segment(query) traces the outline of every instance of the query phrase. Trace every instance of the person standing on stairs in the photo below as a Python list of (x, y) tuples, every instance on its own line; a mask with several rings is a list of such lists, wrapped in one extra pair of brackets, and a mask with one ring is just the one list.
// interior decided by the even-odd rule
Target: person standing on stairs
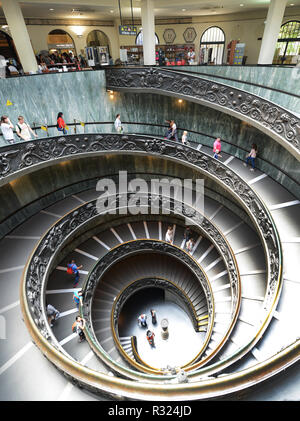
[(254, 142), (251, 147), (250, 153), (248, 154), (246, 158), (246, 163), (245, 161), (244, 166), (248, 166), (250, 160), (251, 166), (250, 171), (254, 171), (255, 169), (255, 161), (257, 154), (258, 151), (256, 150), (258, 149), (256, 144)]
[(76, 305), (77, 308), (79, 308), (79, 305), (82, 301), (82, 291), (81, 289), (76, 291), (75, 291), (73, 295), (73, 300)]
[(74, 274), (75, 276), (73, 286), (76, 287), (79, 282), (80, 276), (79, 271), (82, 267), (82, 265), (78, 266), (76, 264), (74, 260), (72, 260), (68, 262), (67, 267), (67, 273), (70, 274)]
[(213, 145), (213, 149), (214, 155), (212, 156), (216, 159), (219, 159), (217, 158), (222, 156), (220, 155), (219, 155), (221, 151), (221, 139), (219, 138), (217, 138), (214, 143)]
[(73, 333), (77, 333), (79, 337), (79, 342), (81, 342), (86, 339), (85, 338), (84, 329), (86, 324), (84, 319), (79, 316), (77, 316), (74, 323), (73, 322), (72, 329)]
[(186, 248), (189, 253), (191, 253), (193, 250), (195, 243), (194, 239), (192, 238), (191, 238), (187, 241), (186, 246)]
[(170, 225), (169, 224), (165, 237), (165, 241), (171, 244), (173, 241), (174, 234), (173, 229), (174, 228)]

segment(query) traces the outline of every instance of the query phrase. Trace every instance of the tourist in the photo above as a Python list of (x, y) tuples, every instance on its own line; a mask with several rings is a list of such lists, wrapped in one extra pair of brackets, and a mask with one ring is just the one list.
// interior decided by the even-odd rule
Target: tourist
[(73, 298), (74, 303), (75, 303), (77, 308), (79, 308), (79, 304), (82, 303), (82, 299), (83, 293), (82, 295), (82, 291), (81, 289), (79, 290), (74, 291)]
[(122, 125), (120, 118), (120, 114), (117, 114), (116, 117), (114, 124), (115, 128), (118, 133), (122, 133), (123, 130)]
[(62, 131), (64, 133), (62, 134), (67, 134), (66, 125), (66, 124), (63, 118), (63, 113), (61, 112), (59, 112), (57, 116), (57, 127), (58, 131)]
[(195, 243), (194, 239), (192, 238), (191, 238), (187, 241), (186, 246), (186, 248), (189, 253), (192, 253)]
[(50, 327), (53, 327), (53, 323), (59, 318), (60, 314), (60, 313), (55, 307), (50, 304), (48, 304), (46, 308), (46, 315), (47, 313), (48, 322), (50, 325)]
[(176, 141), (178, 141), (177, 131), (177, 127), (174, 120), (171, 120), (170, 124), (171, 130), (171, 134), (170, 139), (172, 139)]
[(18, 117), (18, 122), (16, 125), (16, 131), (18, 136), (24, 140), (27, 141), (31, 140), (32, 138), (31, 134), (35, 137), (37, 138), (38, 137), (27, 123), (25, 123), (23, 115)]
[(152, 324), (156, 325), (155, 324), (157, 323), (157, 319), (156, 312), (154, 309), (151, 309), (150, 311), (152, 319)]
[(138, 324), (142, 327), (147, 327), (147, 316), (145, 314), (141, 314), (138, 318)]
[(171, 136), (172, 131), (171, 122), (170, 120), (166, 120), (166, 121), (169, 125), (168, 129), (165, 134), (165, 139), (168, 139), (169, 140)]
[(212, 156), (216, 159), (219, 159), (217, 158), (222, 156), (220, 155), (219, 155), (221, 151), (221, 139), (219, 138), (217, 138), (214, 143), (213, 145), (213, 149), (214, 155)]
[(190, 227), (187, 227), (184, 232), (184, 236), (185, 244), (193, 237), (193, 233)]
[(173, 228), (172, 226), (168, 226), (168, 227), (165, 237), (165, 241), (169, 243), (172, 243), (173, 241), (174, 231), (173, 233)]
[(255, 167), (255, 159), (257, 155), (257, 145), (253, 143), (251, 147), (250, 153), (248, 154), (246, 158), (246, 163), (245, 161), (244, 166), (248, 166), (250, 160), (251, 166), (250, 171), (254, 171)]
[(79, 281), (80, 276), (79, 271), (82, 267), (82, 265), (78, 266), (76, 264), (74, 260), (72, 260), (68, 262), (67, 267), (67, 273), (76, 275), (75, 276), (73, 286), (76, 287)]
[(191, 47), (187, 55), (188, 57), (188, 61), (189, 65), (194, 64), (195, 60), (195, 53), (192, 47)]
[(86, 325), (85, 320), (79, 316), (77, 316), (74, 323), (73, 322), (72, 329), (73, 333), (77, 333), (77, 334), (79, 337), (79, 342), (81, 342), (86, 339), (85, 338), (84, 329)]
[(188, 147), (189, 143), (187, 140), (187, 133), (189, 132), (185, 131), (184, 130), (182, 137), (182, 144), (187, 145)]
[(153, 347), (155, 346), (154, 341), (155, 333), (149, 330), (148, 330), (146, 334), (146, 337), (150, 345)]
[(0, 124), (4, 140), (10, 144), (14, 144), (15, 142), (13, 130), (14, 126), (13, 125), (8, 117), (8, 116), (5, 115), (1, 117), (1, 121)]

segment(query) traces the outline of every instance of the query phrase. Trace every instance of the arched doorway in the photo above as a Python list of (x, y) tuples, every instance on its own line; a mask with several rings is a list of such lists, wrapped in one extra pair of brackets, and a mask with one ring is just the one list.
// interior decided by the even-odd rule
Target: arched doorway
[(48, 46), (49, 52), (50, 53), (58, 52), (59, 56), (63, 53), (68, 53), (72, 52), (73, 55), (76, 56), (76, 50), (75, 45), (73, 39), (66, 31), (60, 29), (56, 29), (49, 32), (47, 39)]
[(300, 21), (291, 21), (284, 23), (281, 27), (277, 43), (274, 57), (273, 64), (296, 64), (298, 60), (297, 61), (297, 56), (300, 55)]
[(6, 59), (13, 59), (17, 62), (19, 62), (18, 54), (17, 53), (13, 40), (10, 36), (10, 35), (5, 32), (0, 30), (0, 55), (4, 57)]
[(213, 63), (219, 65), (223, 63), (224, 50), (225, 46), (225, 36), (224, 31), (220, 28), (215, 26), (207, 29), (202, 35), (200, 42), (200, 64), (209, 64)]
[(107, 47), (108, 51), (109, 55), (110, 53), (110, 51), (109, 40), (106, 34), (103, 32), (99, 30), (94, 30), (90, 32), (87, 37), (87, 47)]

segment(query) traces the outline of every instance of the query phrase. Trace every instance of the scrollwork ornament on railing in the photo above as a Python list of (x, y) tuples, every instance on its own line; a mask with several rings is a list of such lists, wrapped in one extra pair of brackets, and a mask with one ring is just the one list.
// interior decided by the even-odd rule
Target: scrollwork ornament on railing
[[(236, 88), (209, 80), (195, 75), (168, 69), (145, 68), (140, 70), (131, 68), (125, 69), (115, 69), (106, 69), (106, 80), (108, 89), (125, 89), (130, 91), (130, 89), (149, 89), (176, 94), (180, 94), (189, 98), (199, 99), (208, 103), (217, 105), (222, 108), (232, 111), (242, 119), (246, 117), (257, 124), (257, 128), (268, 129), (271, 136), (274, 135), (281, 138), (287, 145), (291, 145), (296, 150), (295, 155), (300, 154), (300, 120), (298, 116), (274, 103), (263, 98)], [(126, 83), (130, 78), (130, 84)]]

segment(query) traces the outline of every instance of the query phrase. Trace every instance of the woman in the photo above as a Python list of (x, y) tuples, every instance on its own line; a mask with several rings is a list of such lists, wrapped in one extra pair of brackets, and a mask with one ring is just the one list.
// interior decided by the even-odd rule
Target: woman
[(13, 131), (14, 127), (9, 118), (7, 118), (9, 117), (5, 115), (1, 117), (1, 122), (0, 124), (4, 140), (10, 144), (16, 143), (15, 142), (14, 135)]
[(250, 171), (254, 171), (255, 167), (255, 159), (257, 155), (257, 145), (253, 143), (251, 147), (251, 151), (250, 152), (247, 156), (246, 159), (246, 163), (243, 164), (246, 166), (248, 166), (250, 160), (251, 166)]
[(57, 127), (58, 131), (62, 131), (64, 133), (62, 134), (67, 134), (66, 126), (65, 122), (63, 118), (63, 113), (61, 112), (59, 112), (57, 116)]
[(172, 243), (173, 241), (173, 228), (172, 226), (168, 226), (168, 229), (165, 236), (165, 241), (169, 243)]
[(218, 155), (220, 154), (221, 150), (221, 139), (219, 138), (217, 138), (214, 143), (213, 148), (214, 155), (212, 156), (216, 159), (219, 159), (217, 158), (222, 155)]
[(150, 311), (152, 319), (152, 324), (156, 324), (157, 322), (156, 311), (153, 309), (150, 310)]

